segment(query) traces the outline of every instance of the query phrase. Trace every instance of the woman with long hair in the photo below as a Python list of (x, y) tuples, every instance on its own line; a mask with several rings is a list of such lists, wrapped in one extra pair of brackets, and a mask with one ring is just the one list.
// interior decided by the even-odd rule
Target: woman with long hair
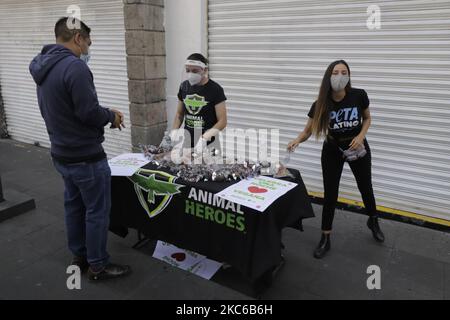
[(362, 89), (352, 88), (350, 78), (350, 67), (344, 60), (337, 60), (330, 64), (324, 74), (317, 100), (313, 103), (308, 114), (309, 118), (305, 127), (298, 137), (288, 144), (288, 151), (294, 151), (299, 144), (309, 139), (312, 134), (318, 139), (321, 135), (325, 137), (322, 150), (321, 159), (324, 189), (324, 199), (322, 217), (322, 233), (320, 242), (314, 252), (314, 257), (321, 258), (331, 249), (330, 237), (336, 204), (338, 198), (339, 184), (344, 164), (347, 161), (354, 175), (368, 215), (367, 225), (376, 241), (383, 242), (385, 237), (379, 226), (375, 199), (372, 185), (371, 168), (371, 152), (367, 141), (365, 137), (371, 124), (371, 117), (369, 109), (369, 100), (366, 92)]

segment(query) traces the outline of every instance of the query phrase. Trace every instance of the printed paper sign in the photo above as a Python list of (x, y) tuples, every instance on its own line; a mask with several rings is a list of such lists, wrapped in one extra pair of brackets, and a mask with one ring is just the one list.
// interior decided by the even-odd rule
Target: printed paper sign
[(137, 170), (148, 163), (149, 161), (144, 154), (138, 153), (131, 153), (127, 154), (123, 154), (109, 160), (109, 165), (111, 169), (111, 176), (124, 176), (129, 177), (133, 175)]
[(221, 268), (222, 264), (212, 260), (208, 259), (204, 256), (188, 250), (181, 249), (169, 243), (158, 241), (154, 252), (152, 256), (171, 265), (190, 272), (199, 276), (205, 279), (210, 280), (215, 273)]
[(287, 181), (263, 176), (243, 180), (225, 189), (218, 194), (218, 196), (227, 200), (256, 210), (262, 212), (266, 210), (273, 202), (295, 187), (298, 184)]

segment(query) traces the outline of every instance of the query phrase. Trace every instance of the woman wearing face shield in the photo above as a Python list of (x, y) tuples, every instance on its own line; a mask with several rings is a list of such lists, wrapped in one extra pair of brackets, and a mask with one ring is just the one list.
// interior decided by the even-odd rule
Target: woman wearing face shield
[(218, 140), (218, 133), (227, 126), (226, 99), (223, 88), (217, 83), (209, 78), (208, 73), (208, 60), (202, 55), (198, 53), (190, 54), (185, 63), (186, 80), (181, 83), (178, 94), (179, 103), (178, 101), (177, 111), (172, 128), (173, 130), (179, 129), (184, 121), (185, 132), (189, 134), (185, 136), (184, 148), (194, 148), (194, 151), (200, 153), (206, 148), (220, 151), (220, 144)]
[(322, 216), (322, 234), (320, 242), (314, 252), (314, 257), (321, 258), (331, 249), (330, 237), (335, 209), (338, 197), (339, 184), (344, 164), (347, 160), (354, 175), (365, 206), (366, 211), (369, 217), (367, 225), (376, 241), (383, 242), (384, 236), (379, 226), (378, 222), (375, 199), (372, 185), (371, 170), (371, 152), (367, 141), (365, 137), (371, 123), (371, 118), (369, 108), (369, 100), (366, 92), (362, 89), (352, 88), (350, 80), (350, 68), (344, 60), (338, 60), (329, 65), (324, 75), (317, 100), (313, 104), (308, 114), (309, 118), (304, 129), (295, 140), (291, 141), (288, 146), (288, 151), (294, 151), (299, 144), (307, 140), (312, 134), (318, 138), (323, 135), (325, 139), (322, 150), (321, 160), (324, 188), (324, 200)]

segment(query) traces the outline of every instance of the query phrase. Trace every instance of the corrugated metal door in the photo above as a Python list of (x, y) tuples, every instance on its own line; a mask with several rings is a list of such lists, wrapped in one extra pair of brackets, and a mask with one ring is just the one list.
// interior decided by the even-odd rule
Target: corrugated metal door
[[(223, 85), (228, 96), (229, 120), (230, 126), (245, 128), (280, 128), (282, 148), (303, 129), (311, 103), (316, 99), (321, 79), (328, 64), (337, 59), (346, 59), (351, 68), (353, 86), (366, 89), (371, 101), (373, 124), (369, 131), (368, 139), (373, 151), (373, 179), (378, 205), (450, 220), (450, 0), (376, 1), (381, 11), (381, 29), (370, 30), (365, 23), (368, 19), (367, 9), (374, 1), (309, 1), (269, 0), (253, 1), (209, 0), (209, 56), (211, 63), (211, 76)], [(312, 138), (296, 151), (292, 165), (300, 169), (309, 192), (323, 192), (320, 162), (321, 143)], [(356, 200), (361, 199), (349, 167), (345, 166), (340, 191), (340, 197)]]
[(54, 43), (54, 24), (61, 17), (69, 15), (66, 9), (75, 4), (80, 8), (81, 18), (92, 30), (91, 36), (93, 43), (91, 48), (92, 58), (89, 65), (93, 73), (99, 99), (103, 106), (119, 109), (124, 113), (127, 120), (127, 128), (121, 132), (106, 129), (106, 140), (104, 146), (107, 153), (111, 156), (131, 150), (131, 138), (129, 120), (129, 109), (125, 44), (125, 33), (122, 0), (97, 0), (93, 1), (81, 0), (75, 2), (70, 0), (39, 1), (23, 0), (1, 0), (0, 5), (0, 78), (9, 132), (13, 139), (29, 143), (39, 142), (42, 146), (49, 146), (49, 140), (44, 123), (39, 111), (36, 95), (36, 86), (29, 73), (28, 66), (33, 57), (39, 52), (44, 44)]

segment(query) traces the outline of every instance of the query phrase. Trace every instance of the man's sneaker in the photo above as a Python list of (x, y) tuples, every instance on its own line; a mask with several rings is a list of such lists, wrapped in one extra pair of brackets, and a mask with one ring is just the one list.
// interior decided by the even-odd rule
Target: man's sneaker
[(86, 258), (87, 257), (82, 257), (74, 256), (70, 265), (74, 265), (79, 267), (81, 272), (83, 273), (87, 271), (89, 267), (89, 264)]
[(117, 278), (125, 276), (131, 273), (131, 267), (127, 265), (119, 265), (110, 263), (101, 270), (102, 271), (95, 272), (90, 268), (89, 267), (88, 274), (88, 279), (91, 281), (98, 281)]

